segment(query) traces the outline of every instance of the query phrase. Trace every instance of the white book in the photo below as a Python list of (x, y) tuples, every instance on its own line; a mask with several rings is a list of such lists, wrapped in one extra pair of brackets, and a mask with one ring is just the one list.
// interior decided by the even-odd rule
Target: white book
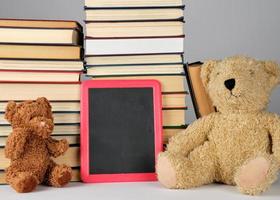
[(183, 53), (184, 49), (184, 37), (178, 37), (174, 38), (153, 38), (131, 39), (86, 39), (86, 55), (99, 55), (134, 54), (143, 54), (166, 53)]

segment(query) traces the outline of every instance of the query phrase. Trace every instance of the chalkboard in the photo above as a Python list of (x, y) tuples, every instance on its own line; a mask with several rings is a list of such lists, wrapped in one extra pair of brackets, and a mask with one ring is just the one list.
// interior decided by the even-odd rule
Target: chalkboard
[(161, 114), (161, 95), (159, 82), (154, 81), (86, 81), (86, 86), (82, 87), (82, 101), (81, 103), (83, 107), (82, 111), (81, 156), (82, 179), (86, 182), (104, 182), (127, 181), (156, 180), (155, 169), (156, 156), (162, 149)]

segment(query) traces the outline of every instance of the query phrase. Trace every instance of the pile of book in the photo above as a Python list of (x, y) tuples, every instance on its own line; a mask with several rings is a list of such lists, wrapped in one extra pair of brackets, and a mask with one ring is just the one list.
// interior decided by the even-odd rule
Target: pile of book
[(86, 63), (87, 75), (93, 79), (156, 79), (162, 84), (163, 100), (163, 115), (164, 137), (166, 143), (168, 138), (185, 127), (186, 95), (187, 95), (183, 56), (184, 48), (184, 26), (183, 5), (182, 0), (121, 0), (117, 1), (113, 0), (85, 0), (86, 24)]
[(59, 163), (65, 163), (73, 167), (74, 175), (72, 180), (79, 180), (79, 144), (80, 122), (80, 76), (83, 71), (83, 63), (82, 59), (83, 49), (83, 39), (82, 28), (77, 22), (69, 21), (22, 20), (0, 19), (0, 89), (1, 93), (0, 98), (0, 184), (5, 183), (4, 174), (4, 169), (9, 166), (9, 160), (4, 157), (4, 149), (7, 138), (12, 130), (8, 122), (4, 119), (5, 109), (8, 101), (12, 101), (21, 102), (25, 100), (34, 100), (40, 97), (45, 97), (51, 101), (55, 124), (53, 137), (57, 139), (65, 138), (69, 141), (71, 146), (65, 155), (55, 160)]

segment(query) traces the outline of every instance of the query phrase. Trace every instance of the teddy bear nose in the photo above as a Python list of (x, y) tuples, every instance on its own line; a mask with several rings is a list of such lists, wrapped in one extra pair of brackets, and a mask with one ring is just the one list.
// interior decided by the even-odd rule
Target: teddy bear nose
[(224, 84), (227, 89), (231, 91), (235, 86), (235, 79), (229, 79), (225, 81)]

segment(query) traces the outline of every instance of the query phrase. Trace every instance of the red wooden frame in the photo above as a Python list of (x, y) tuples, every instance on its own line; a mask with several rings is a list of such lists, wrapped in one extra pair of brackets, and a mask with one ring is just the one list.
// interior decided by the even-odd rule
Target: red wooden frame
[(153, 88), (154, 111), (154, 115), (155, 151), (155, 161), (157, 160), (157, 156), (163, 149), (162, 124), (162, 108), (161, 87), (159, 82), (155, 80), (91, 80), (82, 82), (81, 89), (81, 146), (80, 150), (81, 164), (81, 178), (83, 182), (90, 183), (113, 182), (127, 182), (150, 181), (156, 181), (157, 179), (156, 173), (147, 173), (107, 174), (90, 174), (89, 171), (89, 121), (89, 106), (88, 97), (89, 89), (94, 88)]

